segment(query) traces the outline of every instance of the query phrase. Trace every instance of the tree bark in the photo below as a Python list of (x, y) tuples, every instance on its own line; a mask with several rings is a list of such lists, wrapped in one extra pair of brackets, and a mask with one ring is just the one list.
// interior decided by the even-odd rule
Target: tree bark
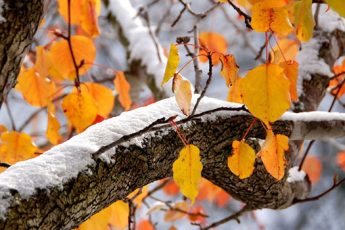
[(11, 89), (15, 86), (23, 57), (24, 57), (33, 40), (33, 37), (37, 29), (43, 13), (44, 0), (32, 0), (28, 1), (16, 0), (4, 0), (3, 10), (2, 15), (5, 21), (0, 22), (0, 108)]
[[(107, 124), (100, 123), (69, 141), (34, 159), (14, 165), (0, 175), (0, 229), (69, 229), (77, 226), (96, 212), (106, 207), (116, 200), (125, 198), (128, 194), (136, 189), (154, 181), (172, 176), (172, 164), (176, 159), (183, 144), (174, 130), (170, 125), (165, 125), (148, 129), (142, 129), (111, 140), (100, 146), (97, 142), (113, 136), (109, 132), (115, 127), (121, 126), (124, 122), (123, 117), (134, 117), (141, 116), (141, 120), (146, 120), (158, 113), (163, 117), (169, 117), (173, 114), (181, 115), (178, 109), (168, 112), (174, 102), (174, 97), (156, 103), (146, 108), (144, 113), (140, 108), (127, 113), (121, 117), (112, 118)], [(247, 179), (242, 180), (230, 172), (227, 166), (227, 158), (231, 152), (231, 141), (240, 140), (253, 120), (252, 116), (243, 111), (243, 107), (239, 106), (234, 109), (234, 105), (219, 101), (215, 104), (227, 106), (218, 108), (206, 98), (201, 103), (201, 108), (217, 108), (196, 115), (179, 122), (179, 126), (189, 142), (200, 148), (203, 167), (202, 176), (219, 186), (236, 198), (246, 203), (251, 209), (266, 208), (280, 209), (290, 206), (295, 198), (302, 199), (309, 192), (304, 189), (303, 196), (296, 192), (306, 184), (287, 183), (287, 172), (283, 180), (277, 181), (267, 173), (260, 159), (256, 159), (254, 174)], [(274, 123), (274, 132), (286, 135), (293, 139), (305, 138), (310, 139), (334, 136), (344, 136), (345, 115), (324, 113), (317, 121), (312, 121), (314, 113), (304, 114), (286, 114), (284, 119)], [(72, 170), (73, 166), (66, 162), (65, 156), (72, 156), (76, 157), (67, 161), (75, 161), (90, 158), (87, 164), (77, 173), (66, 178), (57, 177), (55, 182), (50, 182), (44, 186), (45, 181), (51, 180), (52, 175), (32, 172), (41, 170), (42, 165), (47, 165), (42, 170), (53, 171), (55, 175), (61, 175)], [(254, 126), (248, 134), (248, 138), (264, 138), (266, 132), (259, 121)], [(53, 166), (46, 164), (54, 154), (58, 154)], [(75, 143), (84, 146), (82, 158), (75, 150), (82, 148)], [(291, 167), (290, 156), (286, 154), (287, 164), (286, 171)], [(256, 139), (252, 139), (251, 144), (258, 150)], [(101, 136), (94, 130), (102, 130), (107, 136)], [(24, 192), (28, 189), (32, 189), (30, 193)], [(338, 130), (330, 134), (329, 130)]]

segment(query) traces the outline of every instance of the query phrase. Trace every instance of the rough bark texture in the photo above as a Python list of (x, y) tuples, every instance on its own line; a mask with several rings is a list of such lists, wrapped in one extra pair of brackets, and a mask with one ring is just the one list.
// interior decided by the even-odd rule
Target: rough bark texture
[(6, 21), (0, 23), (0, 107), (11, 89), (15, 86), (20, 67), (21, 62), (28, 49), (32, 42), (33, 37), (36, 31), (43, 13), (44, 0), (32, 0), (28, 1), (16, 0), (5, 0), (2, 15)]

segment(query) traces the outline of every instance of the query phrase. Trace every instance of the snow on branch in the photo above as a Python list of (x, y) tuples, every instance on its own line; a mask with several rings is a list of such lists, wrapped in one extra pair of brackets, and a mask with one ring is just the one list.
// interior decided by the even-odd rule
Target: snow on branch
[[(55, 147), (38, 157), (13, 165), (0, 175), (0, 229), (7, 224), (33, 224), (25, 227), (48, 227), (53, 230), (52, 224), (59, 223), (67, 228), (76, 226), (95, 212), (105, 207), (114, 201), (123, 198), (133, 190), (146, 184), (171, 175), (171, 164), (177, 156), (178, 150), (182, 144), (175, 132), (169, 125), (162, 125), (154, 129), (142, 131), (156, 121), (163, 118), (170, 119), (175, 116), (177, 122), (185, 133), (189, 142), (198, 145), (203, 152), (204, 176), (215, 183), (222, 186), (226, 191), (231, 192), (233, 188), (216, 180), (224, 177), (213, 174), (218, 171), (230, 176), (228, 170), (213, 170), (220, 165), (213, 162), (218, 151), (219, 139), (228, 144), (232, 140), (241, 138), (246, 128), (242, 125), (249, 126), (253, 118), (246, 111), (243, 105), (231, 103), (205, 97), (201, 102), (195, 117), (186, 118), (179, 110), (174, 98), (169, 98), (158, 102), (146, 107), (123, 113), (119, 117), (112, 118), (91, 127), (82, 133)], [(310, 112), (297, 114), (287, 113), (273, 127), (276, 132), (286, 134), (293, 139), (308, 138), (320, 138), (345, 136), (345, 115), (336, 113)], [(248, 136), (263, 138), (265, 130), (258, 121)], [(276, 207), (280, 205), (273, 203), (263, 201), (266, 207)], [(139, 133), (121, 143), (116, 142), (135, 133)], [(95, 153), (106, 146), (111, 146), (103, 151), (95, 157)], [(21, 218), (22, 222), (18, 223), (15, 218)], [(42, 216), (50, 216), (45, 221)]]

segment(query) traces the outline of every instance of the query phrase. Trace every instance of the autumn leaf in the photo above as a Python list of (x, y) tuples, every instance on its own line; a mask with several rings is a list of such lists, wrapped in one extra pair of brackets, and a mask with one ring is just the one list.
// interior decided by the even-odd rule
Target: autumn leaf
[(180, 188), (182, 194), (188, 198), (194, 203), (196, 197), (198, 193), (198, 185), (201, 178), (201, 172), (203, 167), (201, 163), (200, 155), (200, 151), (198, 147), (194, 145), (190, 144), (182, 148), (177, 159), (173, 164), (173, 178)]
[(192, 97), (192, 93), (191, 84), (187, 79), (183, 79), (180, 74), (176, 75), (175, 74), (173, 81), (173, 91), (175, 94), (175, 98), (178, 105), (181, 110), (186, 116), (190, 115), (190, 110)]
[(55, 108), (54, 104), (50, 103), (48, 106), (47, 113), (48, 120), (46, 134), (47, 139), (53, 144), (55, 145), (58, 144), (58, 143), (61, 138), (61, 137), (59, 134), (60, 124), (56, 117), (55, 112)]
[(287, 5), (288, 0), (249, 0), (252, 5), (254, 5), (258, 3), (261, 3), (262, 5), (262, 7), (267, 8), (283, 7)]
[(295, 58), (298, 52), (299, 48), (299, 42), (296, 40), (292, 40), (285, 38), (281, 38), (283, 39), (276, 38), (278, 39), (277, 42), (276, 47), (275, 45), (270, 53), (270, 62), (274, 64), (278, 64), (286, 60), (295, 60)]
[(343, 0), (325, 0), (325, 1), (332, 9), (333, 10), (338, 13), (339, 13), (340, 16), (345, 17), (345, 5)]
[(289, 147), (288, 144), (288, 137), (280, 134), (274, 135), (273, 131), (271, 130), (267, 130), (267, 134), (266, 139), (261, 149), (258, 154), (261, 158), (266, 169), (268, 173), (278, 180), (280, 180), (284, 177), (285, 171), (285, 151), (287, 151)]
[(269, 9), (265, 0), (264, 2), (259, 2), (254, 5), (252, 9), (252, 19), (251, 24), (253, 28), (256, 32), (265, 32), (272, 31), (280, 35), (287, 35), (292, 32), (293, 28), (289, 20), (288, 13), (287, 9), (283, 7), (276, 7), (280, 4), (271, 5)]
[(287, 78), (290, 82), (290, 88), (289, 90), (291, 98), (294, 102), (297, 102), (298, 100), (297, 84), (298, 74), (298, 63), (295, 61), (289, 60), (287, 61), (282, 62), (278, 65), (284, 69), (284, 73)]
[(218, 207), (224, 207), (224, 205), (228, 203), (230, 199), (231, 198), (229, 194), (219, 187), (215, 185), (207, 180), (203, 178), (202, 179), (199, 188), (199, 193), (197, 197), (197, 200), (202, 201), (206, 199), (206, 200), (210, 202), (214, 202)]
[(303, 163), (302, 169), (308, 176), (310, 180), (313, 184), (317, 183), (320, 179), (322, 171), (322, 164), (320, 160), (317, 156), (307, 156), (304, 162)]
[(92, 97), (95, 103), (97, 110), (97, 114), (103, 117), (108, 117), (109, 113), (112, 111), (114, 104), (114, 96), (112, 90), (100, 84), (92, 82), (86, 82), (88, 83), (83, 83), (86, 87), (89, 93)]
[(23, 67), (18, 77), (18, 82), (15, 89), (22, 93), (25, 100), (30, 104), (34, 106), (42, 107), (47, 106), (50, 101), (51, 101), (56, 89), (55, 83), (49, 80), (49, 79), (38, 74), (34, 68), (27, 69), (26, 71)]
[(227, 43), (225, 39), (221, 34), (213, 32), (203, 32), (199, 34), (199, 42), (202, 48), (200, 49), (199, 56), (199, 60), (202, 62), (207, 62), (208, 60), (207, 55), (207, 51), (211, 52), (212, 53), (211, 60), (212, 58), (212, 63), (213, 65), (217, 65), (220, 61), (221, 56), (222, 56), (226, 53), (227, 47)]
[[(173, 221), (175, 221), (184, 218), (186, 215), (185, 211), (186, 213), (188, 210), (188, 206), (186, 202), (184, 201), (180, 201), (182, 202), (178, 202), (172, 205), (173, 209), (169, 209), (165, 214), (164, 217), (164, 221), (168, 222)], [(176, 209), (181, 210), (183, 211), (176, 211)]]
[(222, 66), (221, 75), (225, 80), (228, 87), (232, 85), (238, 78), (238, 74), (239, 68), (233, 55), (223, 55), (225, 56), (220, 56), (220, 59), (222, 63)]
[(6, 131), (1, 133), (0, 140), (1, 145), (0, 146), (0, 161), (12, 164), (18, 161), (26, 160), (27, 159), (32, 158), (36, 155), (33, 154), (37, 151), (37, 147), (33, 144), (33, 142), (31, 138), (28, 134), (14, 131)]
[(177, 47), (173, 44), (171, 44), (169, 54), (167, 63), (164, 75), (163, 80), (161, 83), (161, 87), (162, 86), (170, 80), (175, 74), (177, 68), (179, 64), (180, 60)]
[(109, 220), (112, 214), (112, 208), (111, 206), (102, 210), (94, 215), (86, 221), (81, 224), (78, 228), (78, 230), (101, 230), (108, 229), (109, 224)]
[(252, 114), (262, 120), (267, 126), (269, 122), (273, 122), (280, 118), (283, 113), (289, 109), (290, 105), (290, 96), (289, 92), (290, 86), (290, 82), (285, 76), (282, 68), (274, 64), (263, 64), (248, 72), (246, 76), (240, 81), (240, 89), (244, 103)]
[[(65, 39), (52, 43), (49, 53), (49, 57), (52, 65), (49, 71), (51, 75), (55, 76), (55, 78), (61, 78), (70, 80), (74, 80), (76, 76), (75, 66), (74, 66), (68, 43)], [(84, 36), (75, 35), (71, 37), (72, 48), (76, 63), (78, 66), (82, 66), (79, 69), (79, 74), (82, 75), (86, 73), (90, 69), (91, 65), (94, 61), (96, 54), (96, 48), (92, 40)]]
[[(100, 0), (72, 0), (71, 3), (71, 24), (78, 25), (89, 35), (93, 37), (98, 36), (100, 33), (98, 25), (98, 17), (100, 13), (101, 8), (101, 4)], [(59, 8), (59, 12), (66, 22), (68, 22), (68, 0), (58, 0)]]
[(243, 141), (239, 141), (235, 140), (232, 144), (232, 153), (233, 154), (228, 157), (228, 166), (231, 172), (237, 176), (239, 176), (240, 179), (244, 179), (251, 176), (254, 170), (255, 156), (255, 152), (252, 147)]
[(139, 188), (135, 190), (130, 194), (128, 196), (129, 199), (133, 199), (134, 195), (135, 196), (134, 200), (131, 201), (134, 203), (139, 209), (142, 203), (142, 200), (147, 196), (148, 192), (148, 186), (146, 185), (147, 186), (143, 186), (140, 190)]
[(52, 64), (49, 58), (47, 53), (48, 53), (43, 46), (37, 46), (36, 49), (36, 61), (34, 67), (35, 71), (42, 77), (48, 77), (49, 73), (49, 70)]
[(237, 77), (234, 82), (232, 86), (229, 87), (229, 89), (227, 97), (227, 101), (239, 103), (243, 104), (243, 101), (241, 95), (240, 88), (240, 82), (241, 78)]
[(345, 151), (340, 151), (339, 153), (338, 151), (336, 158), (336, 162), (340, 168), (344, 171), (345, 171)]
[(138, 222), (137, 230), (155, 230), (155, 228), (152, 223), (148, 220), (140, 220), (139, 224)]
[(341, 64), (337, 65), (336, 64), (333, 68), (334, 73), (338, 76), (330, 80), (329, 85), (328, 87), (331, 89), (331, 93), (334, 95), (338, 94), (337, 95), (337, 99), (338, 98), (342, 97), (345, 93), (345, 85), (343, 84), (339, 90), (340, 83), (341, 84), (345, 77), (345, 59), (344, 59)]
[(116, 74), (114, 81), (115, 88), (119, 95), (119, 101), (122, 106), (126, 111), (130, 109), (132, 102), (130, 95), (130, 85), (126, 79), (126, 78), (123, 72), (119, 71)]
[(121, 200), (118, 200), (110, 206), (111, 211), (111, 215), (109, 221), (109, 222), (113, 228), (117, 229), (122, 229), (126, 227), (127, 227), (128, 223), (129, 209), (129, 204)]
[(177, 184), (172, 180), (170, 181), (163, 187), (163, 191), (168, 195), (173, 196), (177, 196), (179, 194), (180, 190)]
[(82, 132), (84, 130), (93, 123), (96, 117), (97, 113), (97, 109), (96, 104), (92, 96), (84, 85), (81, 85), (80, 90), (73, 89), (71, 93), (65, 97), (62, 102), (62, 107), (66, 116), (71, 123), (76, 129), (78, 133)]
[(296, 32), (297, 36), (300, 41), (306, 42), (310, 40), (313, 36), (313, 32), (315, 24), (315, 23), (312, 11), (312, 0), (302, 0), (300, 1), (296, 1), (295, 5), (294, 16), (294, 23), (297, 31)]

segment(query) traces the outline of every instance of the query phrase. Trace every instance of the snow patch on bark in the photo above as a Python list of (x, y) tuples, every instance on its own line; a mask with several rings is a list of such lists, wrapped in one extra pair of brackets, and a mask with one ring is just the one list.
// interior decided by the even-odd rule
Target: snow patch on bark
[(298, 167), (296, 166), (291, 168), (290, 167), (288, 176), (287, 181), (290, 183), (303, 181), (306, 175), (306, 174), (303, 170), (299, 171)]

